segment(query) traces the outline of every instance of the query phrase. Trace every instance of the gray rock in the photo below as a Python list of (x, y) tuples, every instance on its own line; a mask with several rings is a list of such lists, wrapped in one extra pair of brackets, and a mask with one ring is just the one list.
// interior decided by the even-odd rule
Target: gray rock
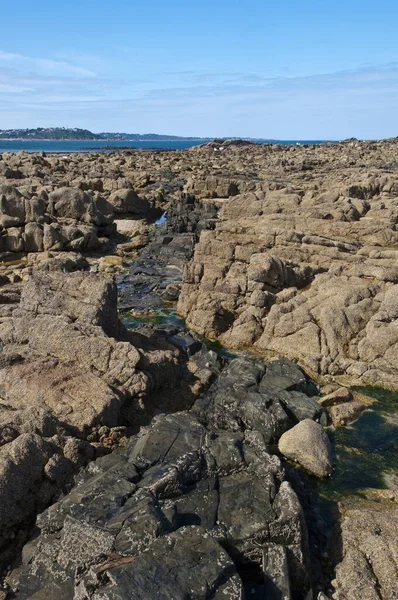
[(133, 588), (136, 600), (152, 600), (157, 597), (161, 600), (184, 600), (188, 598), (205, 599), (212, 598), (227, 598), (231, 600), (243, 600), (242, 585), (233, 563), (226, 552), (222, 548), (203, 528), (187, 527), (154, 542), (147, 552), (122, 564), (108, 567), (106, 571), (110, 584), (103, 589), (99, 588), (93, 596), (93, 600), (129, 600)]
[(306, 393), (313, 396), (316, 392), (316, 388), (309, 380), (301, 368), (295, 363), (285, 358), (279, 358), (279, 359), (268, 362), (266, 366), (266, 372), (263, 377), (260, 384), (260, 391), (266, 391), (267, 388), (271, 388), (281, 390), (293, 390)]
[(268, 544), (264, 547), (263, 556), (263, 567), (265, 578), (265, 597), (270, 600), (291, 600), (290, 579), (288, 569), (288, 563), (286, 549), (284, 546), (277, 544)]
[[(190, 412), (172, 415), (160, 415), (118, 454), (103, 457), (88, 466), (77, 478), (78, 485), (66, 496), (39, 516), (36, 522), (42, 534), (24, 550), (24, 566), (12, 573), (11, 581), (18, 600), (45, 593), (49, 586), (58, 585), (62, 591), (73, 589), (77, 598), (84, 598), (89, 589), (93, 598), (125, 598), (127, 586), (140, 583), (137, 593), (149, 598), (159, 591), (166, 598), (175, 598), (184, 593), (196, 593), (198, 597), (242, 598), (242, 583), (226, 550), (239, 567), (253, 562), (261, 566), (263, 544), (282, 543), (289, 547), (289, 562), (296, 577), (292, 578), (293, 590), (302, 590), (309, 584), (305, 561), (306, 531), (299, 501), (290, 486), (284, 481), (279, 459), (268, 454), (261, 434), (254, 431), (239, 433), (224, 431), (209, 433)], [(223, 564), (223, 556), (228, 560), (228, 569), (221, 575), (213, 575)], [(179, 569), (174, 578), (171, 560), (178, 562)], [(110, 586), (103, 587), (102, 574), (106, 571)], [(79, 549), (74, 548), (78, 539)]]

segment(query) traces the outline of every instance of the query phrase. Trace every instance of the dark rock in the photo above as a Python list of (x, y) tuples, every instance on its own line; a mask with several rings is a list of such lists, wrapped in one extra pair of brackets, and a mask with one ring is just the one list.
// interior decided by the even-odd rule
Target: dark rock
[(187, 356), (191, 356), (196, 353), (200, 351), (202, 347), (202, 343), (194, 338), (188, 334), (178, 334), (180, 335), (171, 336), (167, 338), (169, 342), (182, 350)]
[(288, 569), (288, 563), (286, 549), (284, 546), (276, 544), (267, 544), (264, 549), (263, 554), (263, 566), (265, 578), (265, 597), (270, 600), (291, 600), (290, 585), (290, 579)]
[(156, 597), (166, 600), (184, 600), (189, 597), (200, 599), (227, 597), (231, 600), (242, 600), (242, 585), (232, 561), (219, 544), (202, 528), (187, 527), (153, 542), (148, 551), (131, 560), (107, 565), (106, 571), (110, 584), (97, 590), (95, 598), (107, 600), (115, 599), (126, 600), (131, 597), (131, 589), (138, 600), (151, 600)]

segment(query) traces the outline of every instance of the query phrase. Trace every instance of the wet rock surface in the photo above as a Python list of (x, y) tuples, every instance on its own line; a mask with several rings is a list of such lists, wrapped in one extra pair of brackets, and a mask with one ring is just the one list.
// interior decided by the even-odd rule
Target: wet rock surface
[(152, 233), (150, 242), (135, 261), (128, 273), (120, 274), (117, 278), (119, 289), (119, 309), (124, 310), (129, 309), (137, 313), (146, 313), (167, 306), (167, 302), (177, 300), (182, 281), (182, 273), (184, 265), (190, 260), (201, 231), (214, 227), (215, 218), (217, 214), (217, 207), (212, 203), (203, 203), (190, 196), (184, 196), (180, 201), (175, 203), (168, 211), (168, 217), (164, 224), (156, 228)]
[[(24, 564), (13, 572), (9, 580), (18, 598), (28, 598), (38, 593), (57, 593), (57, 597), (73, 593), (80, 598), (128, 598), (129, 586), (138, 586), (137, 597), (185, 598), (190, 594), (198, 598), (241, 597), (243, 588), (250, 594), (251, 587), (264, 594), (270, 583), (284, 591), (292, 589), (292, 598), (305, 598), (310, 586), (307, 531), (304, 514), (297, 496), (286, 477), (280, 459), (271, 453), (262, 433), (261, 415), (253, 416), (246, 426), (234, 424), (220, 428), (214, 417), (203, 418), (203, 407), (195, 407), (190, 411), (154, 417), (151, 425), (129, 440), (127, 447), (92, 463), (78, 475), (76, 487), (70, 493), (39, 516), (37, 523), (41, 533), (24, 548)], [(257, 387), (266, 368), (244, 359), (237, 359), (230, 364), (210, 394), (210, 403), (217, 397), (218, 389), (239, 388), (242, 374), (246, 373), (245, 389)]]
[(0, 380), (1, 390), (0, 415), (0, 498), (2, 518), (0, 544), (0, 566), (4, 569), (36, 514), (69, 486), (74, 473), (89, 461), (126, 439), (127, 432), (138, 428), (143, 412), (144, 399), (150, 391), (162, 386), (166, 379), (168, 387), (176, 383), (180, 375), (176, 347), (162, 341), (155, 350), (145, 343), (145, 350), (126, 340), (127, 333), (119, 321), (117, 311), (117, 294), (115, 284), (99, 275), (82, 272), (69, 273), (39, 271), (22, 287), (18, 302), (11, 305), (12, 311), (1, 318), (0, 332), (1, 346)]

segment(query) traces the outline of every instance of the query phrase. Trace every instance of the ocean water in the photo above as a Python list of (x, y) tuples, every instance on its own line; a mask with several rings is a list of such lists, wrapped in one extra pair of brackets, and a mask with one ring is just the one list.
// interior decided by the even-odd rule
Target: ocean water
[[(183, 149), (206, 143), (202, 140), (178, 141), (102, 141), (95, 140), (83, 141), (66, 141), (0, 140), (0, 152), (15, 152), (19, 151), (38, 152), (57, 152), (61, 153), (76, 152), (109, 151), (109, 147), (116, 148), (124, 148), (129, 147), (133, 148), (154, 149)], [(274, 141), (271, 143), (286, 144), (320, 144), (324, 141), (299, 141), (291, 140), (289, 141)], [(264, 143), (270, 143), (269, 140), (264, 140)], [(262, 140), (255, 140), (260, 144)]]

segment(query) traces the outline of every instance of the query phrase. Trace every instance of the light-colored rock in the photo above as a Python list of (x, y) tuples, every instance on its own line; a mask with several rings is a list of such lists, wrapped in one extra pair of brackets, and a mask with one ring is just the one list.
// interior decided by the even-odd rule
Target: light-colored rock
[(305, 419), (283, 434), (280, 439), (278, 445), (278, 449), (285, 457), (294, 461), (318, 477), (325, 477), (331, 475), (333, 467), (332, 453), (330, 441), (326, 433), (321, 425), (310, 419)]
[(337, 389), (318, 399), (319, 404), (324, 407), (329, 407), (334, 405), (348, 402), (352, 400), (352, 392), (347, 388), (342, 387)]
[(150, 208), (148, 201), (144, 198), (140, 198), (133, 189), (120, 189), (113, 191), (109, 197), (109, 202), (112, 206), (115, 213), (139, 215), (140, 216), (145, 216), (148, 212)]
[(143, 222), (138, 220), (126, 219), (115, 219), (114, 223), (115, 223), (117, 230), (120, 234), (125, 235), (132, 237), (142, 230), (143, 226)]
[(349, 509), (343, 517), (341, 525), (342, 560), (336, 567), (336, 580), (332, 582), (335, 589), (333, 596), (334, 600), (394, 600), (397, 596), (398, 569), (397, 560), (398, 520), (398, 509), (381, 504), (376, 509), (365, 505), (356, 509)]
[(353, 402), (344, 403), (336, 405), (331, 406), (328, 410), (332, 419), (332, 422), (335, 427), (342, 426), (350, 423), (356, 420), (362, 413), (366, 409), (366, 405), (361, 402), (357, 401), (351, 401)]

